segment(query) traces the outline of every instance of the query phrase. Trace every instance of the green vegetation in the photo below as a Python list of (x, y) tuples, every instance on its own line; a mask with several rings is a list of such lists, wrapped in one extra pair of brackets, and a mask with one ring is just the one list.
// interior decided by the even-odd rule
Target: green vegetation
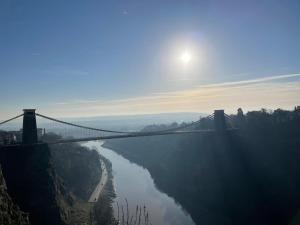
[(77, 144), (62, 144), (60, 145), (55, 145), (51, 146), (51, 150), (54, 168), (58, 176), (61, 177), (67, 190), (73, 193), (77, 197), (83, 200), (87, 201), (92, 192), (97, 184), (101, 178), (101, 165), (99, 159), (99, 154), (95, 150), (91, 151), (86, 148), (81, 146)]
[[(113, 217), (112, 200), (114, 197), (111, 168), (110, 162), (102, 156), (98, 154), (96, 150), (91, 150), (76, 143), (70, 143), (66, 144), (52, 145), (51, 150), (52, 161), (57, 175), (63, 183), (66, 191), (62, 197), (65, 198), (70, 194), (69, 199), (71, 203), (66, 205), (65, 201), (60, 205), (69, 209), (68, 219), (67, 217), (66, 223), (72, 225), (90, 224), (97, 225), (104, 225), (116, 224)], [(101, 179), (102, 172), (100, 159), (104, 162), (108, 171), (108, 180), (97, 203), (88, 203), (88, 200), (94, 189)], [(45, 140), (55, 140), (59, 138), (59, 136), (52, 134), (48, 134), (42, 138)]]
[(101, 160), (105, 163), (106, 168), (108, 172), (108, 180), (100, 197), (96, 203), (93, 212), (93, 218), (97, 225), (115, 225), (117, 224), (114, 218), (113, 214), (112, 201), (115, 196), (115, 194), (113, 190), (113, 184), (112, 167), (111, 163), (107, 159), (100, 155)]

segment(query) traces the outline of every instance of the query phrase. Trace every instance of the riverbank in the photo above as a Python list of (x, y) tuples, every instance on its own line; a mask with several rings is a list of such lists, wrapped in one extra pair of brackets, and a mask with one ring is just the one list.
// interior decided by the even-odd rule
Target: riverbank
[(102, 224), (111, 225), (117, 225), (116, 221), (114, 217), (113, 206), (113, 201), (116, 196), (115, 194), (113, 180), (112, 166), (111, 162), (101, 155), (100, 156), (100, 157), (104, 164), (107, 171), (107, 179), (103, 187), (99, 197), (97, 201), (94, 205), (93, 212), (93, 221), (94, 219), (96, 225), (104, 225)]
[(56, 174), (58, 178), (63, 184), (63, 191), (58, 198), (60, 203), (60, 207), (66, 212), (64, 216), (65, 223), (69, 225), (82, 225), (86, 224), (91, 225), (92, 223), (91, 212), (93, 208), (92, 204), (88, 203), (88, 199), (97, 184), (102, 176), (101, 166), (98, 155), (96, 151), (92, 151), (78, 144), (65, 144), (63, 145), (55, 145), (51, 146), (52, 163)]
[(106, 184), (108, 178), (108, 174), (105, 163), (104, 163), (102, 159), (100, 159), (101, 169), (102, 171), (101, 178), (98, 184), (97, 185), (89, 198), (88, 202), (91, 203), (96, 203), (102, 192)]
[[(82, 144), (83, 147), (87, 148), (91, 151), (97, 152), (97, 157), (102, 164), (103, 162), (102, 171), (102, 177), (98, 183), (95, 187), (94, 192), (90, 197), (89, 200), (91, 207), (90, 215), (91, 219), (93, 225), (104, 225), (102, 224), (111, 225), (115, 225), (116, 221), (114, 217), (112, 204), (115, 197), (114, 187), (113, 180), (112, 165), (110, 161), (101, 155), (97, 148), (96, 149), (92, 142), (87, 142)], [(96, 194), (95, 196), (91, 196), (94, 194)]]
[[(171, 136), (162, 137), (134, 138), (126, 140), (115, 140), (106, 142), (104, 147), (109, 147), (134, 162), (148, 169), (153, 177), (155, 182), (159, 188), (169, 195), (173, 197), (189, 212), (196, 224), (205, 224), (209, 225), (220, 224), (228, 225), (235, 224), (245, 224), (244, 218), (253, 218), (261, 214), (255, 207), (259, 201), (258, 194), (255, 189), (255, 181), (249, 174), (249, 170), (244, 163), (242, 153), (237, 139), (231, 135), (222, 137), (211, 135), (184, 135), (175, 138)], [(232, 221), (240, 221), (235, 223)]]
[[(152, 224), (159, 225), (195, 225), (188, 213), (183, 210), (181, 206), (176, 203), (174, 199), (157, 189), (148, 170), (132, 162), (113, 151), (102, 146), (102, 143), (94, 142), (94, 145), (105, 158), (109, 159), (113, 167), (114, 182), (116, 193), (116, 197), (113, 205), (116, 219), (119, 219), (121, 224), (126, 224), (135, 221), (135, 217), (139, 217), (139, 213), (141, 210), (141, 217), (144, 222), (145, 218)], [(145, 216), (144, 215), (144, 209), (145, 211)]]
[[(114, 220), (112, 214), (111, 204), (113, 197), (113, 190), (112, 181), (111, 166), (105, 158), (98, 154), (98, 152), (83, 145), (75, 144), (65, 144), (63, 145), (56, 145), (51, 147), (52, 159), (53, 165), (58, 178), (62, 181), (64, 190), (58, 198), (60, 205), (64, 212), (64, 220), (66, 224), (73, 225), (113, 225)], [(101, 192), (100, 197), (96, 196), (96, 200), (89, 202), (90, 197), (95, 190), (101, 183), (102, 180), (103, 186), (98, 194)]]

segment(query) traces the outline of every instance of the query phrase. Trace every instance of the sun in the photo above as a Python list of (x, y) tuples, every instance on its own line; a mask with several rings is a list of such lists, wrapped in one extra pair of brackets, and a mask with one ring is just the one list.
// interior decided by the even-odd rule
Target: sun
[(185, 65), (189, 64), (192, 60), (192, 55), (189, 51), (185, 50), (187, 51), (182, 52), (180, 56), (180, 58), (181, 62)]
[(185, 80), (190, 80), (194, 77), (198, 76), (199, 74), (198, 72), (203, 68), (204, 56), (203, 46), (196, 42), (185, 40), (175, 40), (168, 45), (166, 49), (164, 49), (164, 53), (161, 58), (165, 69), (170, 72), (170, 76), (176, 77), (176, 79), (182, 80), (187, 79)]

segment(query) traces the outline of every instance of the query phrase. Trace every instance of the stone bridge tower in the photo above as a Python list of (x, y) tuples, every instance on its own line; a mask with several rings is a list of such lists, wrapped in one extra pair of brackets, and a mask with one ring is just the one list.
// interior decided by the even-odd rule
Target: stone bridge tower
[(225, 132), (226, 130), (226, 125), (224, 113), (224, 110), (215, 110), (214, 113), (214, 124), (216, 132)]
[(24, 109), (23, 123), (22, 142), (24, 144), (34, 144), (38, 142), (37, 132), (37, 128), (36, 119), (35, 109)]

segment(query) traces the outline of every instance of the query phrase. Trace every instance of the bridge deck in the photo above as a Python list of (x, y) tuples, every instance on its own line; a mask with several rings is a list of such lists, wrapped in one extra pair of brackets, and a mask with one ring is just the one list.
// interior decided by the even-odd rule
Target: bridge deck
[[(212, 114), (206, 117), (207, 120), (216, 120), (217, 118), (222, 119), (222, 123), (219, 127), (215, 125), (215, 129), (191, 130), (187, 130), (187, 128), (191, 128), (195, 129), (195, 124), (197, 128), (203, 121), (201, 118), (197, 121), (186, 124), (183, 124), (177, 127), (159, 131), (153, 131), (145, 132), (141, 131), (137, 132), (130, 132), (114, 130), (110, 130), (91, 127), (84, 126), (79, 124), (72, 123), (60, 120), (36, 113), (32, 109), (30, 110), (24, 110), (25, 113), (12, 118), (2, 122), (0, 122), (0, 125), (2, 125), (18, 118), (24, 115), (23, 122), (23, 134), (28, 133), (30, 141), (24, 141), (24, 134), (22, 140), (23, 143), (15, 143), (8, 146), (17, 145), (28, 145), (51, 144), (57, 144), (77, 142), (82, 142), (98, 140), (114, 139), (129, 138), (135, 137), (158, 136), (163, 135), (186, 134), (198, 133), (199, 134), (204, 134), (216, 132), (217, 133), (224, 133), (224, 132), (237, 130), (236, 128), (226, 129), (225, 118), (231, 118), (225, 114), (223, 110), (217, 110)], [(30, 140), (31, 136), (37, 136), (36, 116), (49, 120), (53, 122), (69, 126), (73, 128), (77, 128), (82, 129), (86, 132), (101, 132), (102, 135), (94, 133), (93, 138), (91, 134), (90, 137), (78, 138), (72, 138), (66, 139), (62, 138), (54, 141), (44, 142), (42, 141), (38, 142), (37, 138)], [(24, 129), (24, 119), (27, 114), (27, 119), (30, 119), (33, 125), (27, 129)], [(103, 132), (111, 134), (103, 137)], [(30, 129), (33, 127), (35, 129)]]
[[(79, 138), (60, 140), (55, 141), (51, 142), (46, 142), (49, 144), (60, 144), (65, 143), (80, 142), (93, 141), (98, 140), (117, 139), (128, 138), (137, 137), (141, 137), (158, 136), (165, 135), (184, 134), (194, 134), (192, 133), (198, 134), (202, 134), (215, 133), (216, 131), (212, 129), (208, 129), (210, 130), (202, 130), (184, 131), (180, 131), (160, 132), (143, 132), (124, 134), (119, 135), (103, 136), (95, 137)], [(228, 129), (225, 131), (234, 131), (238, 129), (236, 129)]]

